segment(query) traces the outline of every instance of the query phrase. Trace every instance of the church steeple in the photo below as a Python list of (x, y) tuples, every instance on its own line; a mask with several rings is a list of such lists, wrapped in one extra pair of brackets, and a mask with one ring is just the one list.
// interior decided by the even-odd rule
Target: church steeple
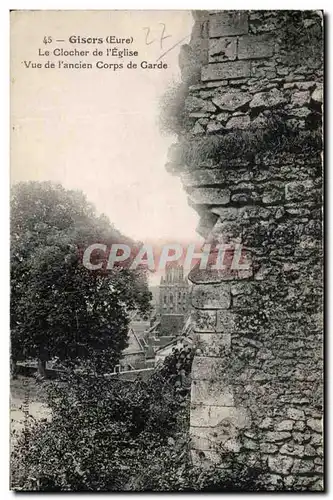
[(160, 309), (159, 311), (160, 315), (171, 314), (179, 314), (184, 315), (188, 309), (188, 285), (187, 280), (184, 276), (183, 266), (170, 263), (166, 268), (165, 277), (162, 277), (160, 283)]

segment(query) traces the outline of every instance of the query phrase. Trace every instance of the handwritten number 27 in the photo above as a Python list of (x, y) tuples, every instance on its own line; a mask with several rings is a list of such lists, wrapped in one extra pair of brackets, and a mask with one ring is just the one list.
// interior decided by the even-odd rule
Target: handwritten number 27
[[(167, 26), (163, 23), (158, 23), (162, 26), (162, 30), (160, 40), (160, 48), (163, 49), (163, 40), (164, 40), (168, 38), (172, 36), (170, 35), (165, 35), (166, 27)], [(150, 31), (151, 31), (149, 27), (145, 27), (144, 30), (146, 30), (146, 38), (145, 40), (147, 45), (150, 45), (156, 41), (156, 39), (151, 39), (153, 40), (149, 41), (150, 35)]]

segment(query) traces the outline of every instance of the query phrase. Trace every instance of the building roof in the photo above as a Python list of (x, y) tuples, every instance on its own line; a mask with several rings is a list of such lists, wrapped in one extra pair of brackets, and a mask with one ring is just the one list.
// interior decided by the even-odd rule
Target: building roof
[(124, 355), (134, 354), (139, 353), (143, 353), (145, 352), (144, 347), (142, 342), (136, 333), (132, 328), (129, 329), (128, 338), (128, 346), (124, 349), (123, 354)]
[(144, 334), (144, 333), (148, 331), (150, 327), (150, 323), (149, 321), (139, 320), (132, 320), (130, 323), (130, 328), (132, 328), (139, 337), (142, 338)]

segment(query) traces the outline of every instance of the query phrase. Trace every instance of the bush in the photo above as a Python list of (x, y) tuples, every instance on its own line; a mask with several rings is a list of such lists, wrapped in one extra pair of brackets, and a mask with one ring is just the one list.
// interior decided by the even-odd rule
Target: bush
[(133, 383), (115, 379), (109, 380), (101, 375), (89, 376), (76, 372), (67, 374), (65, 380), (48, 382), (47, 401), (52, 413), (52, 421), (37, 421), (30, 417), (21, 436), (13, 446), (12, 459), (12, 488), (17, 491), (238, 491), (257, 491), (260, 487), (258, 471), (235, 462), (232, 471), (214, 468), (202, 470), (192, 466), (189, 454), (189, 433), (190, 382), (189, 375), (194, 352), (187, 348), (176, 350), (165, 362), (161, 369), (157, 371), (146, 381), (138, 380)]
[[(114, 491), (147, 488), (146, 471), (158, 464), (157, 472), (161, 474), (162, 462), (174, 461), (174, 454), (187, 453), (187, 435), (189, 412), (189, 375), (190, 365), (168, 360), (161, 370), (157, 371), (146, 381), (138, 380), (134, 383), (76, 371), (69, 373), (61, 380), (48, 383), (46, 401), (52, 412), (52, 421), (36, 421), (32, 417), (27, 420), (24, 431), (13, 448), (12, 461), (12, 486), (15, 490), (64, 491)], [(173, 357), (180, 359), (179, 351)], [(157, 485), (152, 479), (152, 487)]]

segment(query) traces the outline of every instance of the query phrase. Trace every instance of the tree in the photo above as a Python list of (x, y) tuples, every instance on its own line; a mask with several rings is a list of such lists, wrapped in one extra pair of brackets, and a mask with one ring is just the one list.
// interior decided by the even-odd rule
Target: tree
[(114, 366), (118, 361), (122, 351), (127, 346), (127, 330), (130, 311), (137, 309), (144, 314), (149, 308), (150, 295), (145, 274), (141, 271), (132, 271), (122, 268), (116, 268), (107, 272), (87, 270), (82, 263), (82, 250), (92, 243), (102, 242), (108, 245), (114, 242), (130, 242), (113, 227), (105, 216), (97, 216), (93, 207), (80, 192), (66, 190), (61, 186), (46, 182), (29, 182), (15, 185), (12, 192), (11, 207), (11, 349), (13, 361), (29, 358), (38, 358), (40, 375), (45, 375), (45, 362), (55, 357), (64, 362), (72, 361), (78, 363), (85, 358), (95, 371)]

